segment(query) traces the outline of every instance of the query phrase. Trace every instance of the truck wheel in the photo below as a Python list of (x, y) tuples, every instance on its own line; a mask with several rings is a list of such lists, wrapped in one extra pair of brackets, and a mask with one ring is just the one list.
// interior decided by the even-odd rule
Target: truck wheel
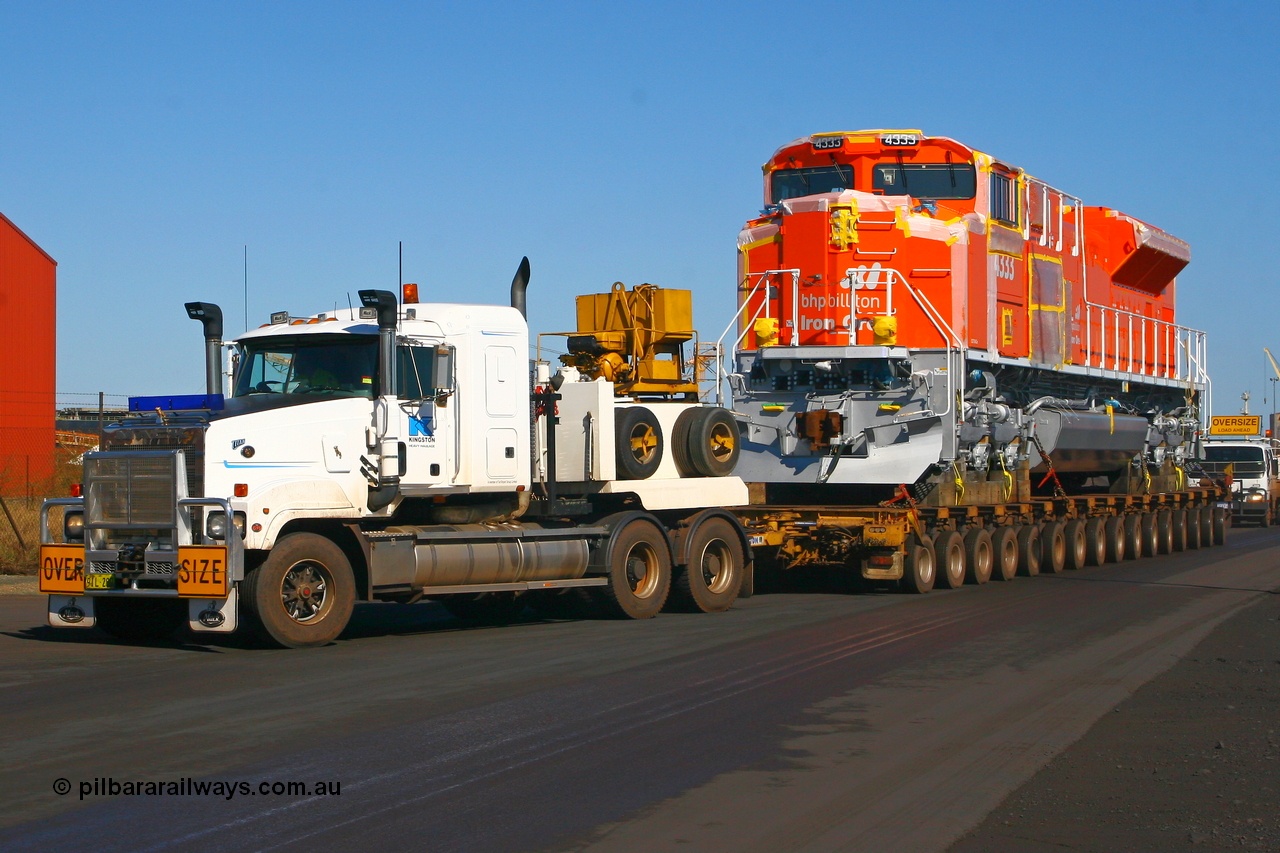
[(1119, 516), (1111, 516), (1106, 518), (1104, 524), (1106, 548), (1106, 558), (1108, 562), (1120, 562), (1124, 560), (1126, 543), (1123, 518)]
[(1066, 569), (1074, 571), (1081, 570), (1087, 565), (1088, 555), (1088, 543), (1085, 531), (1086, 523), (1078, 518), (1067, 522), (1064, 528), (1064, 537), (1066, 545)]
[(263, 563), (247, 574), (242, 589), (245, 604), (264, 638), (285, 648), (300, 648), (325, 645), (338, 637), (350, 619), (356, 594), (353, 573), (348, 559), (337, 545), (325, 537), (310, 533), (298, 533), (281, 538)]
[(649, 409), (641, 406), (629, 406), (618, 409), (616, 424), (616, 455), (617, 472), (620, 479), (645, 479), (653, 475), (659, 467), (663, 451), (663, 435), (659, 422)]
[(1041, 554), (1040, 567), (1042, 571), (1052, 574), (1060, 573), (1064, 569), (1067, 559), (1067, 544), (1063, 522), (1055, 522), (1046, 523), (1041, 532)]
[(979, 585), (985, 584), (990, 580), (993, 570), (994, 561), (993, 542), (991, 534), (987, 529), (980, 527), (972, 527), (964, 536), (965, 553), (967, 569), (966, 579), (968, 583)]
[(673, 582), (673, 592), (680, 603), (687, 608), (707, 613), (726, 611), (738, 597), (743, 580), (744, 556), (739, 536), (731, 524), (723, 518), (710, 518), (696, 527), (689, 539), (689, 562), (676, 575)]
[(652, 618), (660, 612), (670, 592), (672, 579), (672, 559), (666, 537), (655, 521), (639, 516), (614, 531), (608, 544), (607, 568), (608, 584), (598, 588), (606, 603), (616, 616), (634, 619)]
[(1024, 576), (1035, 576), (1039, 574), (1041, 549), (1040, 544), (1040, 532), (1038, 526), (1034, 524), (1020, 525), (1017, 533), (1018, 553), (1018, 573)]
[(1212, 511), (1212, 540), (1215, 545), (1225, 545), (1226, 533), (1229, 519), (1229, 512), (1220, 507), (1215, 507)]
[(1184, 526), (1187, 550), (1196, 550), (1201, 547), (1201, 543), (1199, 517), (1199, 509), (1194, 507), (1190, 507), (1185, 510), (1185, 519)]
[(1146, 512), (1141, 515), (1140, 524), (1141, 554), (1145, 557), (1155, 557), (1159, 552), (1159, 533), (1156, 513)]
[(937, 582), (943, 589), (957, 589), (964, 584), (966, 570), (964, 540), (957, 531), (944, 530), (937, 533), (934, 539), (934, 549), (938, 571)]
[(516, 620), (524, 610), (527, 603), (524, 597), (511, 593), (490, 593), (460, 594), (442, 596), (436, 600), (457, 619), (472, 621), (494, 625), (507, 624)]
[(1176, 509), (1171, 512), (1172, 552), (1181, 552), (1188, 549), (1187, 523), (1187, 513), (1185, 509)]
[(936, 577), (936, 562), (933, 542), (926, 536), (920, 537), (913, 534), (908, 536), (905, 545), (904, 576), (902, 580), (902, 588), (910, 593), (917, 594), (927, 593), (933, 589)]
[(1123, 521), (1125, 540), (1125, 557), (1129, 560), (1136, 560), (1142, 556), (1141, 516), (1137, 513), (1130, 513), (1124, 517)]
[(1200, 531), (1200, 539), (1203, 547), (1209, 547), (1214, 544), (1213, 531), (1213, 507), (1206, 506), (1199, 509)]
[(1019, 560), (1019, 554), (1016, 529), (1012, 526), (1003, 526), (996, 529), (992, 534), (994, 560), (992, 578), (1004, 582), (1012, 581), (1016, 577)]
[(1101, 517), (1094, 517), (1087, 520), (1085, 528), (1087, 546), (1087, 564), (1091, 566), (1101, 566), (1107, 562), (1107, 541), (1105, 525), (1105, 519)]
[(672, 432), (671, 449), (678, 468), (683, 476), (721, 477), (730, 475), (736, 465), (740, 452), (739, 434), (736, 422), (727, 410), (717, 407), (699, 407), (686, 410), (677, 419)]
[(145, 598), (127, 598), (112, 596), (96, 596), (93, 601), (97, 626), (114, 638), (130, 642), (155, 642), (169, 639), (187, 620), (188, 608), (185, 600)]

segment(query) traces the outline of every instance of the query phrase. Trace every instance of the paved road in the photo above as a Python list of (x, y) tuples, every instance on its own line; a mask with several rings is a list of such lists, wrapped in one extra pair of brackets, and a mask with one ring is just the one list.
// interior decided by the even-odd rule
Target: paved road
[[(470, 627), (431, 605), (362, 607), (344, 640), (321, 650), (271, 651), (192, 643), (145, 647), (109, 642), (93, 632), (61, 634), (42, 627), (42, 599), (0, 597), (0, 849), (209, 850), (402, 847), (413, 837), (433, 851), (594, 850), (944, 850), (1104, 713), (1173, 663), (1221, 621), (1280, 582), (1280, 532), (1237, 530), (1227, 546), (1075, 573), (922, 596), (810, 593), (757, 596), (718, 616), (667, 614), (646, 622), (530, 621), (503, 628)], [(186, 784), (228, 782), (234, 795), (96, 796), (114, 783)], [(257, 794), (259, 783), (339, 783), (339, 797)], [(69, 794), (54, 793), (57, 779), (68, 780)]]

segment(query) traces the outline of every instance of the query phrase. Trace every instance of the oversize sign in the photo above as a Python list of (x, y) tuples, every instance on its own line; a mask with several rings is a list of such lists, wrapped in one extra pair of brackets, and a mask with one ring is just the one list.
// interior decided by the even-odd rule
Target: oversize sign
[(84, 545), (57, 544), (46, 544), (41, 546), (39, 576), (39, 588), (41, 592), (59, 594), (84, 595), (84, 585), (85, 552)]
[(178, 567), (177, 576), (179, 597), (224, 598), (228, 595), (227, 550), (223, 546), (180, 546), (178, 550)]
[(1262, 415), (1234, 415), (1232, 416), (1210, 416), (1209, 435), (1242, 436), (1253, 436), (1261, 433)]

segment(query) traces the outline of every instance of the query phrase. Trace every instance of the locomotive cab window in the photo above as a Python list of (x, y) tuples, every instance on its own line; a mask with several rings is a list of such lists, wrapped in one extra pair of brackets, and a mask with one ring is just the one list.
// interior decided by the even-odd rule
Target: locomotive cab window
[(915, 198), (932, 199), (972, 199), (976, 192), (975, 168), (970, 164), (907, 164), (891, 162), (877, 164), (872, 171), (873, 189), (888, 195), (908, 195)]
[(775, 204), (788, 199), (822, 193), (843, 191), (853, 189), (854, 171), (852, 165), (831, 164), (831, 166), (782, 169), (774, 171), (770, 177), (770, 203)]
[(990, 214), (992, 219), (1010, 226), (1017, 227), (1019, 219), (1019, 209), (1016, 180), (1011, 176), (992, 171), (990, 177)]

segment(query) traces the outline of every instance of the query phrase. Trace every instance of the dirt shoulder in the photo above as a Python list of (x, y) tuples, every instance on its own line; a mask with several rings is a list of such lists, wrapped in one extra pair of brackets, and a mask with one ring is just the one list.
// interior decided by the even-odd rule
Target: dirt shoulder
[(34, 595), (39, 593), (37, 575), (0, 575), (0, 595)]
[(950, 848), (950, 853), (1072, 851), (1280, 850), (1280, 715), (1280, 595), (1269, 594), (1222, 624), (1168, 672), (1143, 687), (1006, 799), (983, 823)]

